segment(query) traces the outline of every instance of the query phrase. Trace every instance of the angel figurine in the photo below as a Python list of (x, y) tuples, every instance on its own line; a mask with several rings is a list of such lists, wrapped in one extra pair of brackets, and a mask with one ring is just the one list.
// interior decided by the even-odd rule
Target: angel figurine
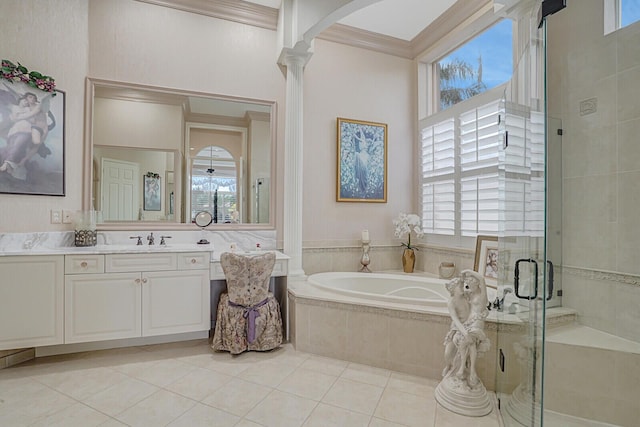
[(40, 101), (34, 92), (26, 92), (21, 95), (3, 82), (4, 89), (0, 88), (0, 136), (6, 140), (6, 145), (0, 148), (0, 172), (5, 172), (17, 179), (26, 180), (27, 171), (25, 165), (37, 152), (44, 159), (52, 152), (44, 143), (48, 134), (56, 125), (55, 118), (49, 109), (51, 93), (47, 93)]
[(452, 321), (451, 328), (445, 339), (445, 359), (446, 365), (443, 373), (443, 377), (452, 376), (465, 383), (472, 389), (480, 382), (476, 372), (476, 359), (479, 353), (487, 352), (491, 344), (484, 331), (484, 321), (488, 314), (486, 290), (484, 279), (479, 273), (471, 270), (466, 270), (461, 273), (461, 277), (447, 283), (447, 288), (451, 295), (448, 306)]

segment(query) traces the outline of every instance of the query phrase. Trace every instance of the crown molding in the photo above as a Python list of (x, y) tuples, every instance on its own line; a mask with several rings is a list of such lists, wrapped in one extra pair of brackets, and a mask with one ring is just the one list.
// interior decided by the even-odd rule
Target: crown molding
[(276, 9), (240, 0), (137, 0), (137, 1), (171, 8), (183, 11), (190, 12), (222, 19), (272, 30), (277, 30), (278, 16), (279, 11)]
[(376, 33), (341, 24), (334, 24), (318, 35), (316, 38), (370, 50), (409, 59), (413, 59), (413, 50), (411, 46), (411, 42), (389, 36)]
[(482, 10), (492, 5), (492, 0), (458, 0), (453, 6), (448, 9), (415, 37), (411, 40), (412, 58), (416, 58), (421, 53), (425, 51), (442, 39), (472, 16)]
[[(472, 16), (488, 8), (492, 4), (491, 0), (459, 0), (409, 42), (405, 40), (341, 24), (334, 24), (318, 35), (317, 38), (351, 46), (409, 59), (414, 59), (420, 54), (428, 49)], [(278, 22), (278, 9), (260, 5), (240, 0), (135, 0), (137, 1), (213, 17), (276, 31)]]

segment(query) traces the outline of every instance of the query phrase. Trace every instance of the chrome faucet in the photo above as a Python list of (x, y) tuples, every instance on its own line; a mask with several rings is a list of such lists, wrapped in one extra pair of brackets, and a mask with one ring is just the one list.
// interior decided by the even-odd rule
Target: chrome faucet
[(149, 233), (151, 234), (147, 236), (147, 240), (149, 245), (154, 245), (155, 239), (153, 235), (153, 233)]
[(504, 308), (504, 302), (505, 298), (508, 293), (512, 293), (512, 289), (510, 288), (504, 288), (503, 290), (502, 299), (497, 296), (491, 305), (493, 309), (494, 307), (498, 312), (502, 312)]
[(161, 236), (161, 238), (160, 245), (162, 246), (166, 246), (165, 238), (166, 239), (171, 238), (171, 236)]

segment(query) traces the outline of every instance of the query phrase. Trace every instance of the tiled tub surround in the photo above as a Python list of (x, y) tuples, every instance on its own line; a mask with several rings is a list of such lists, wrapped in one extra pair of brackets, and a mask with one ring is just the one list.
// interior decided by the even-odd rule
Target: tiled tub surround
[[(363, 252), (361, 246), (351, 246), (317, 247), (304, 247), (303, 252), (303, 269), (307, 275), (323, 272), (358, 271), (362, 266), (360, 262)], [(465, 269), (472, 269), (474, 264), (474, 251), (466, 249), (431, 246), (421, 246), (416, 252), (416, 270), (438, 275), (438, 268), (441, 262), (454, 262), (458, 273)], [(402, 270), (402, 247), (395, 245), (372, 245), (369, 252), (370, 260), (369, 268), (372, 272)]]
[[(444, 364), (444, 338), (449, 330), (451, 320), (446, 307), (428, 307), (366, 300), (339, 295), (321, 290), (300, 279), (289, 279), (289, 309), (291, 329), (290, 336), (296, 349), (315, 354), (439, 380)], [(500, 313), (501, 323), (496, 322), (496, 312), (492, 311), (486, 324), (486, 332), (493, 347), (478, 360), (478, 373), (488, 390), (495, 390), (497, 357), (496, 348), (498, 327), (504, 332), (501, 345), (508, 358), (514, 350), (512, 344), (521, 338), (527, 329), (519, 315)], [(553, 327), (573, 322), (575, 317), (572, 311), (559, 308), (553, 310), (554, 321), (550, 322)], [(504, 382), (509, 383), (514, 387), (520, 382), (520, 367), (513, 366)]]

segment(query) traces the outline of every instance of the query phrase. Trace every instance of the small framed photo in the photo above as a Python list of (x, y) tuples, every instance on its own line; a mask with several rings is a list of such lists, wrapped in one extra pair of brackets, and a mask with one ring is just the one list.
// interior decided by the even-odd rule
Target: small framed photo
[(386, 203), (387, 199), (387, 124), (337, 118), (337, 202), (373, 202)]
[(485, 282), (487, 286), (497, 287), (498, 273), (498, 240), (497, 236), (492, 236), (478, 235), (476, 241), (475, 259), (474, 266), (474, 270), (481, 274), (485, 278)]
[(158, 174), (154, 174), (150, 172), (144, 176), (144, 211), (161, 211), (161, 197), (160, 178)]

